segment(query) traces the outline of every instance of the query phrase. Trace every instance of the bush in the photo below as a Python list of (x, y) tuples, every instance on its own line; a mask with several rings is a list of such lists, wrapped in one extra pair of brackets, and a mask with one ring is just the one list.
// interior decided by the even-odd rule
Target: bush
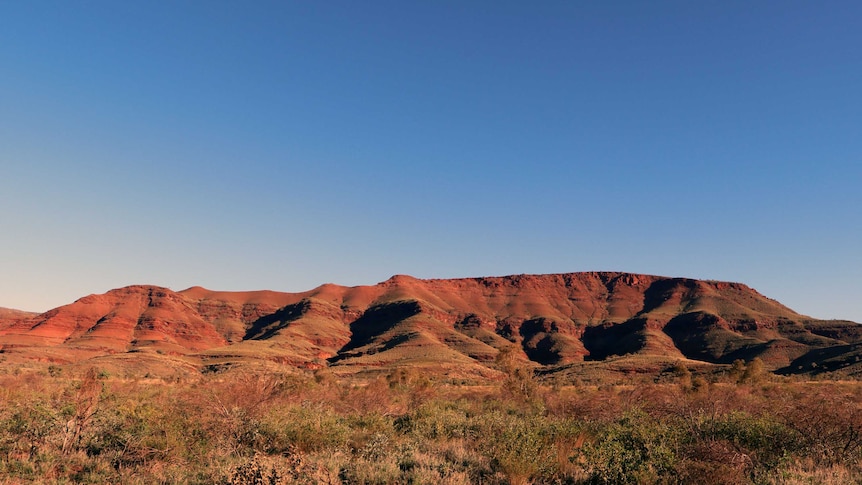
[(549, 468), (556, 458), (553, 436), (547, 421), (538, 416), (528, 418), (510, 414), (492, 413), (481, 418), (480, 448), (491, 460), (492, 469), (499, 471), (505, 475), (513, 484), (524, 483), (536, 478), (549, 471)]
[(674, 473), (678, 458), (677, 456), (683, 436), (677, 423), (661, 423), (641, 412), (628, 412), (618, 420), (606, 426), (593, 430), (597, 439), (584, 445), (583, 454), (585, 464), (590, 473), (590, 483), (624, 484), (655, 483), (669, 478)]

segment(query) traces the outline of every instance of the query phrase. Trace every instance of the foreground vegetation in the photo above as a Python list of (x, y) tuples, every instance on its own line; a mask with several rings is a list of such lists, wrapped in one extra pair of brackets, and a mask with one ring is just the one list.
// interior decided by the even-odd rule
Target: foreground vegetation
[(615, 386), (542, 386), (516, 364), (499, 362), (508, 377), (493, 385), (462, 385), (430, 380), (415, 371), (401, 369), (368, 381), (342, 381), (324, 369), (312, 375), (238, 369), (179, 380), (113, 378), (92, 370), (83, 375), (64, 375), (64, 369), (11, 373), (0, 377), (0, 483), (199, 483), (254, 484), (323, 483), (331, 484), (392, 483), (462, 484), (589, 483), (775, 483), (862, 483), (862, 387), (857, 383), (788, 381), (764, 376), (757, 363), (736, 367), (721, 377), (693, 377), (681, 364), (662, 382)]

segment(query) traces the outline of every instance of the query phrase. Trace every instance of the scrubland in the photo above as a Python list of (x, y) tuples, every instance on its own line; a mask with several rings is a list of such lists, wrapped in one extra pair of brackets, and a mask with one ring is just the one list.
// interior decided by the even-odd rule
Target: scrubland
[(366, 378), (337, 376), (325, 369), (305, 374), (291, 370), (239, 368), (182, 378), (120, 378), (92, 369), (82, 374), (64, 368), (3, 370), (0, 376), (0, 483), (135, 483), (268, 484), (314, 483), (335, 484), (528, 484), (673, 483), (734, 484), (862, 483), (862, 386), (856, 382), (794, 380), (768, 375), (755, 362), (710, 375), (693, 375), (680, 363), (662, 377), (593, 385), (539, 382), (525, 367), (501, 361), (502, 378), (493, 382), (453, 382), (404, 367)]

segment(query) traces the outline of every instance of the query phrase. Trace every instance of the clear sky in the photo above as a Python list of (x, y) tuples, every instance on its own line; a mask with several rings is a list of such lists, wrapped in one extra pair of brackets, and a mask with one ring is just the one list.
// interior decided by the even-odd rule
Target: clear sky
[(807, 315), (862, 320), (862, 2), (798, 1), (595, 2), (577, 1), (296, 1), (33, 1), (0, 1), (0, 306), (40, 311), (127, 284), (157, 284), (178, 290), (194, 285), (226, 290), (267, 289), (302, 292), (323, 283), (374, 284), (396, 273), (438, 278), (596, 270), (612, 270), (743, 282)]

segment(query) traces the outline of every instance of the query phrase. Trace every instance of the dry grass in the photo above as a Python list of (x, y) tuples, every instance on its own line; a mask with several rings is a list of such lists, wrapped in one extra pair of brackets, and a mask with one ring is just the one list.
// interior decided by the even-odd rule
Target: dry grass
[(406, 368), (369, 380), (345, 380), (323, 369), (315, 375), (280, 372), (278, 368), (241, 369), (177, 379), (124, 379), (99, 373), (73, 374), (74, 369), (24, 370), (15, 375), (0, 375), (0, 483), (197, 483), (254, 484), (322, 483), (336, 484), (389, 483), (443, 484), (612, 483), (711, 483), (744, 484), (860, 483), (862, 476), (862, 387), (859, 383), (715, 382), (696, 387), (690, 381), (621, 386), (583, 387), (539, 385), (514, 366), (497, 386), (455, 386)]

